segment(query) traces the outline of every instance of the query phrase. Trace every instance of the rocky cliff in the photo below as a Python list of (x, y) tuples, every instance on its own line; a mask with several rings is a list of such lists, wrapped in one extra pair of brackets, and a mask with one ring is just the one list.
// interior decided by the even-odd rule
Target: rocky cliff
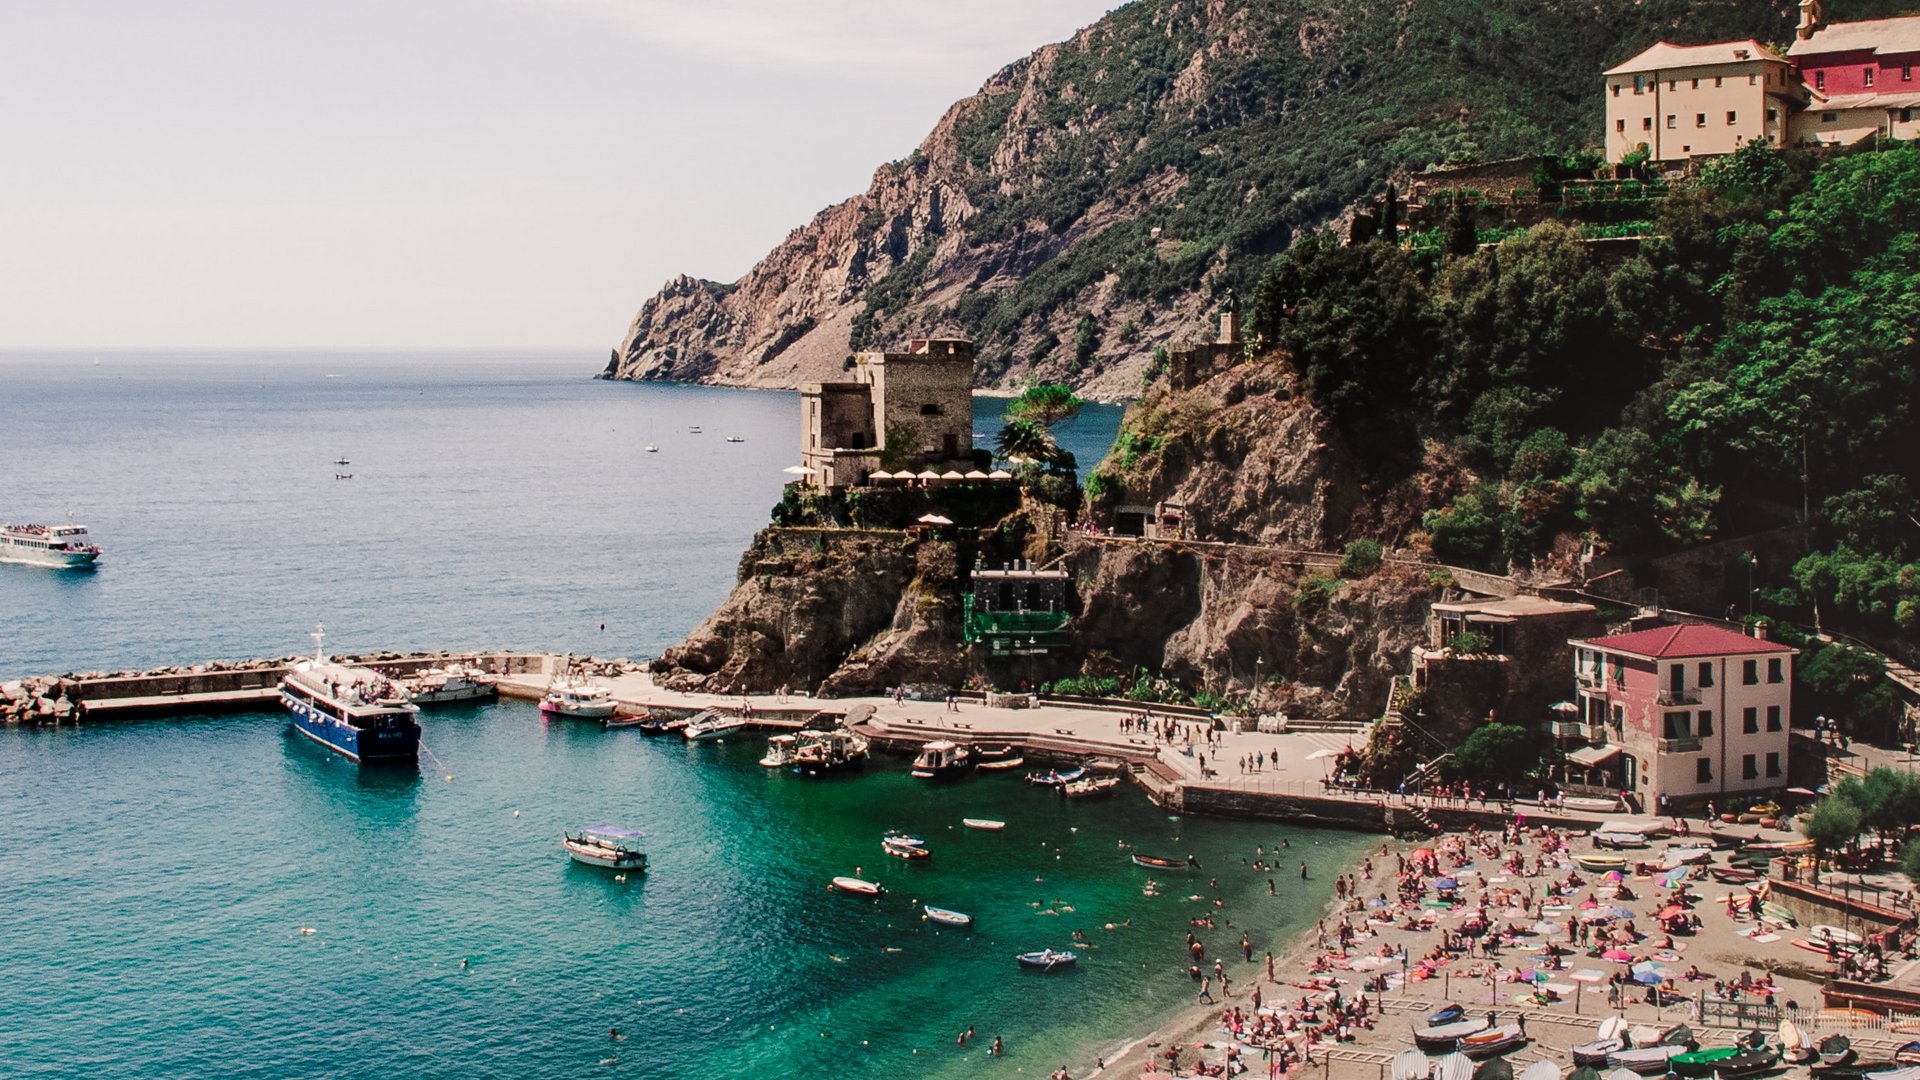
[(1565, 0), (1478, 0), (1470, 4), (1411, 4), (1395, 0), (1136, 0), (1061, 43), (1047, 46), (993, 75), (977, 94), (953, 105), (909, 158), (879, 167), (867, 191), (821, 212), (731, 285), (678, 277), (643, 305), (603, 375), (787, 388), (837, 373), (850, 351), (936, 333), (965, 333), (981, 344), (980, 385), (1002, 388), (1030, 374), (1067, 381), (1099, 397), (1133, 396), (1155, 347), (1203, 335), (1218, 296), (1228, 286), (1248, 295), (1260, 268), (1299, 231), (1329, 221), (1392, 174), (1437, 163), (1494, 159), (1595, 142), (1602, 112), (1597, 72), (1657, 40), (1779, 39), (1793, 23), (1780, 0), (1662, 0), (1602, 6)]

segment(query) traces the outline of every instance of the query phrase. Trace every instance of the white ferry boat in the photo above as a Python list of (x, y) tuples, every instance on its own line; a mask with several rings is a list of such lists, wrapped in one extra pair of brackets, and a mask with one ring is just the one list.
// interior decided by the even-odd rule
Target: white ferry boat
[(279, 684), (281, 700), (291, 715), (295, 731), (357, 762), (417, 760), (421, 728), (417, 719), (418, 710), (395, 683), (374, 671), (331, 661), (324, 652), (324, 626), (312, 633), (317, 648), (313, 659), (296, 662)]
[(588, 719), (605, 719), (614, 715), (616, 704), (610, 690), (595, 684), (585, 677), (578, 675), (564, 675), (556, 678), (550, 685), (547, 694), (541, 699), (539, 707), (542, 713), (547, 715)]
[(460, 665), (450, 665), (445, 668), (429, 668), (406, 679), (400, 684), (410, 700), (417, 705), (430, 705), (463, 702), (497, 697), (498, 689), (491, 677)]
[(99, 547), (91, 542), (87, 527), (69, 523), (62, 525), (25, 524), (21, 525), (0, 525), (0, 561), (61, 568), (81, 568), (93, 566), (101, 553)]

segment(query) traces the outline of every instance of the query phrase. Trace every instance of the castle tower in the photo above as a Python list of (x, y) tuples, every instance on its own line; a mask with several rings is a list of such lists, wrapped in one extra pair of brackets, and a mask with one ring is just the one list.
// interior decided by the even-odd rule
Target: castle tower
[(1825, 25), (1823, 6), (1822, 0), (1799, 0), (1800, 21), (1796, 29), (1796, 35), (1801, 40), (1808, 40)]

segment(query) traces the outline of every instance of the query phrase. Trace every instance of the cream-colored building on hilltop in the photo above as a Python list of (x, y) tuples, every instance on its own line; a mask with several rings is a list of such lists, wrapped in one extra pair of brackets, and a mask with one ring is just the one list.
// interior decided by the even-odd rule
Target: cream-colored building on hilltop
[(1607, 112), (1606, 159), (1614, 164), (1644, 145), (1653, 161), (1663, 161), (1731, 153), (1753, 140), (1777, 146), (1787, 145), (1789, 116), (1805, 106), (1807, 95), (1792, 64), (1754, 40), (1687, 46), (1661, 42), (1604, 73)]

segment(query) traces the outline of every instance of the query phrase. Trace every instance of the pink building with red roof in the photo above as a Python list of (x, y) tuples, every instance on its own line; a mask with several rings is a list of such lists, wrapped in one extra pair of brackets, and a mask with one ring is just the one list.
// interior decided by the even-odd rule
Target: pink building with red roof
[(1793, 647), (1764, 638), (1764, 623), (1753, 637), (1713, 625), (1672, 625), (1597, 638), (1571, 640), (1577, 685), (1576, 702), (1591, 745), (1568, 753), (1569, 764), (1591, 770), (1619, 790), (1635, 795), (1642, 809), (1659, 809), (1663, 795), (1675, 807), (1788, 786)]

